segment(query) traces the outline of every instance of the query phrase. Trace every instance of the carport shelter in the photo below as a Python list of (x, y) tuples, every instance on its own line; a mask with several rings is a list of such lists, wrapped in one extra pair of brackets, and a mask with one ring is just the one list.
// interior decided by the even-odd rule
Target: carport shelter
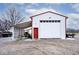
[(24, 34), (25, 30), (23, 29), (27, 28), (32, 27), (31, 21), (27, 21), (29, 22), (25, 22), (23, 23), (17, 24), (9, 30), (11, 31), (9, 32), (12, 32), (12, 40), (15, 40), (20, 37), (24, 37)]

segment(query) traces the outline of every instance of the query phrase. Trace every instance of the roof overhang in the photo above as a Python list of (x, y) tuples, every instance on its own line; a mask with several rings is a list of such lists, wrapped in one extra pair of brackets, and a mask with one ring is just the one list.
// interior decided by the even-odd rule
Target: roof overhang
[(25, 28), (32, 27), (32, 22), (30, 20), (29, 22), (19, 23), (21, 24), (17, 24), (13, 27), (24, 29)]

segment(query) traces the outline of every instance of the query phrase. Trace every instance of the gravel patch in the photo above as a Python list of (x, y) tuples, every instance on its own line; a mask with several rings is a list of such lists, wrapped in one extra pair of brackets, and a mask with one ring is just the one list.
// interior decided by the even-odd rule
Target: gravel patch
[(53, 39), (41, 39), (43, 40), (35, 41), (17, 41), (19, 42), (15, 41), (13, 42), (8, 42), (1, 44), (0, 45), (0, 55), (78, 55), (79, 53), (79, 40), (67, 40)]

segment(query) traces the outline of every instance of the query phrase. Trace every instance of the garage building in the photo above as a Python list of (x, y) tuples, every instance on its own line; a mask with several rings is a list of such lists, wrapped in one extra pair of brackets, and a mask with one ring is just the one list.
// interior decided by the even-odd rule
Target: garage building
[(46, 11), (48, 12), (41, 13), (30, 17), (32, 21), (32, 38), (38, 40), (36, 39), (45, 38), (58, 38), (65, 39), (66, 37), (66, 19), (69, 18), (65, 16), (51, 11)]

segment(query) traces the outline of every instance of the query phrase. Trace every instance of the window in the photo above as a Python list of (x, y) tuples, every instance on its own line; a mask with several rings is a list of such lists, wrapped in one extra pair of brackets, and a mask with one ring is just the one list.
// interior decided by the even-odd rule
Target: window
[(50, 19), (48, 22), (52, 22)]
[(42, 23), (42, 20), (40, 20), (40, 23)]
[(59, 23), (61, 21), (59, 20), (40, 20), (40, 23)]

